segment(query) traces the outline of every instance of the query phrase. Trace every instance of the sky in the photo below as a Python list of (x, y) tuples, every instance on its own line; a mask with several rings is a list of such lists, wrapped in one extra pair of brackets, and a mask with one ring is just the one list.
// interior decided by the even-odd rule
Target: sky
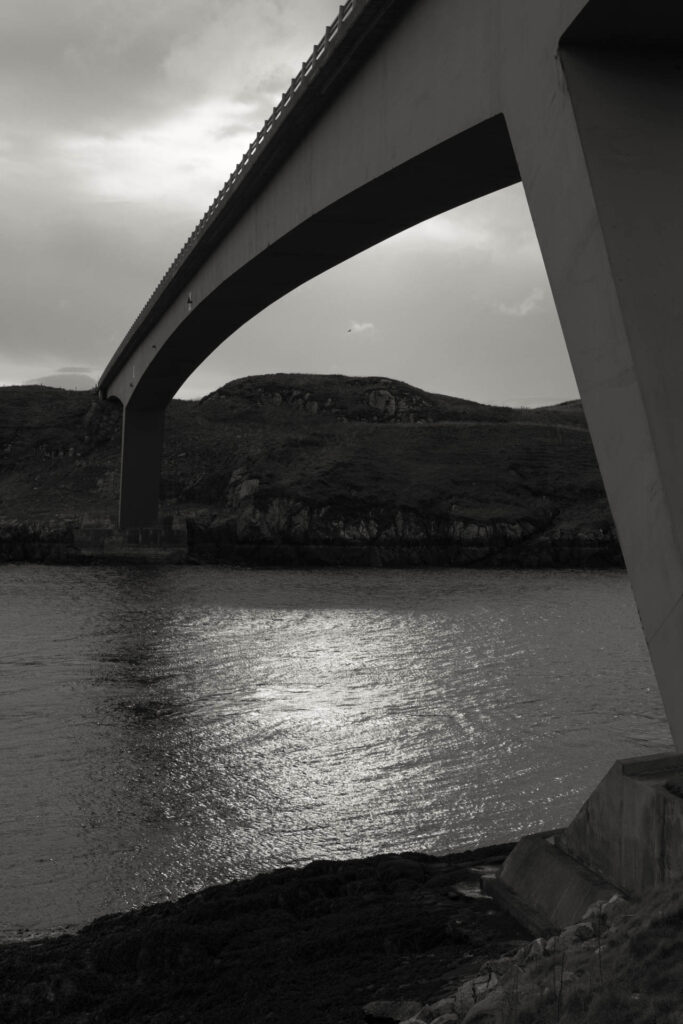
[[(338, 10), (338, 0), (58, 0), (3, 0), (0, 72), (0, 385), (40, 382), (72, 387), (91, 387), (191, 231)], [(197, 398), (233, 379), (257, 373), (310, 372), (394, 377), (425, 389), (489, 403), (536, 406), (576, 398), (577, 391), (523, 191), (520, 184), (421, 224), (352, 259), (292, 292), (237, 331), (187, 380), (178, 397)]]

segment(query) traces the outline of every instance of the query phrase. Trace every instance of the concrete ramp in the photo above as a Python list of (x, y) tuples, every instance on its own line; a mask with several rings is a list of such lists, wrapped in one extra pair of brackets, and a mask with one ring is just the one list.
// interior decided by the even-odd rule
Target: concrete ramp
[(599, 901), (607, 901), (619, 890), (564, 852), (555, 844), (555, 837), (527, 836), (519, 841), (506, 860), (498, 877), (485, 879), (485, 890), (504, 909), (534, 935), (547, 936), (581, 920), (590, 906)]

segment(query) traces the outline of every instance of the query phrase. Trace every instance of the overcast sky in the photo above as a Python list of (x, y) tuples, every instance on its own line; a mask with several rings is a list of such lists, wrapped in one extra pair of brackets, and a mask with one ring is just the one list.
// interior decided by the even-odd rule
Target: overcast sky
[[(339, 8), (336, 0), (4, 0), (0, 44), (0, 216), (2, 225), (0, 319), (0, 385), (39, 380), (86, 387), (97, 378), (180, 247)], [(229, 339), (187, 382), (179, 397), (198, 397), (234, 378), (263, 372), (300, 371), (388, 375), (424, 388), (486, 402), (533, 406), (577, 397), (575, 383), (521, 186), (516, 186), (403, 233), (305, 285), (261, 314)]]

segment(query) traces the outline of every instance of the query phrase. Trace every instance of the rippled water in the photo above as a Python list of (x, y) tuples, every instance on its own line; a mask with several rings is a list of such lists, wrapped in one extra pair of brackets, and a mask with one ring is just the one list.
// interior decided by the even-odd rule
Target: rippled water
[(446, 851), (566, 823), (614, 759), (670, 748), (670, 739), (626, 577), (619, 573), (466, 571), (257, 571), (210, 567), (120, 568), (14, 566), (0, 569), (3, 629), (0, 639), (0, 807), (0, 936), (78, 924), (93, 917), (280, 865), (393, 850)]

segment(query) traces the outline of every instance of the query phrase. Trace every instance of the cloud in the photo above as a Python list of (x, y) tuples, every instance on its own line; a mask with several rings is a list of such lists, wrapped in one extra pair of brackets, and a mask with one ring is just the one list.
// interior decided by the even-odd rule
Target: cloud
[(515, 317), (526, 317), (540, 306), (544, 297), (544, 293), (543, 289), (539, 287), (535, 287), (527, 296), (518, 302), (510, 304), (504, 303), (499, 304), (498, 310), (505, 315)]
[(151, 125), (133, 127), (115, 134), (74, 134), (61, 139), (56, 145), (57, 157), (79, 180), (84, 192), (104, 201), (125, 201), (155, 205), (172, 203), (175, 209), (182, 206), (203, 210), (218, 191), (252, 140), (254, 111), (248, 104), (227, 100), (212, 99), (182, 109)]
[(86, 373), (72, 372), (66, 368), (41, 377), (28, 380), (23, 383), (29, 385), (40, 385), (60, 388), (72, 390), (90, 390), (96, 387), (97, 382), (93, 377)]
[(503, 265), (512, 262), (518, 267), (522, 264), (536, 263), (538, 259), (538, 246), (523, 188), (517, 184), (450, 210), (401, 232), (384, 244), (388, 254), (410, 255), (415, 252), (438, 253), (449, 256), (461, 256), (470, 261), (474, 259), (480, 264)]
[(338, 13), (339, 0), (300, 0), (284, 3), (279, 0), (234, 0), (228, 3), (215, 0), (194, 0), (204, 8), (202, 17), (194, 19), (191, 31), (177, 33), (163, 63), (167, 79), (186, 88), (217, 94), (228, 94), (251, 100), (257, 97), (262, 105), (261, 117), (265, 118), (324, 32), (325, 26)]
[(351, 321), (351, 324), (346, 333), (359, 334), (374, 334), (375, 330), (375, 325), (371, 322), (363, 322)]
[(0, 259), (3, 300), (0, 304), (0, 376), (12, 382), (53, 376), (53, 357), (74, 365), (87, 362), (99, 373), (139, 310), (238, 161), (291, 78), (339, 8), (335, 0), (152, 0), (134, 0), (5, 0), (0, 37), (0, 177), (3, 183), (0, 212), (4, 244)]
[(436, 247), (457, 250), (469, 250), (484, 251), (492, 248), (495, 243), (495, 235), (491, 225), (486, 223), (475, 213), (463, 209), (443, 214), (425, 221), (395, 236), (400, 245), (418, 249), (426, 248), (431, 250)]
[(39, 128), (60, 132), (77, 126), (108, 129), (145, 120), (179, 98), (164, 72), (164, 60), (179, 36), (187, 38), (201, 21), (208, 0), (168, 0), (163, 4), (155, 0), (142, 5), (135, 0), (88, 0), (60, 0), (60, 4), (47, 4), (42, 0), (7, 0), (3, 6), (3, 32), (0, 41), (0, 106), (6, 124), (16, 120), (29, 126), (32, 132)]
[(285, 5), (276, 0), (136, 0), (66, 0), (50, 5), (41, 0), (8, 0), (3, 8), (3, 31), (0, 35), (0, 119), (3, 125), (0, 160), (3, 183), (15, 178), (27, 194), (51, 195), (58, 210), (66, 178), (73, 194), (109, 200), (125, 198), (154, 203), (170, 199), (203, 213), (237, 163), (338, 7), (332, 0), (299, 0)]

